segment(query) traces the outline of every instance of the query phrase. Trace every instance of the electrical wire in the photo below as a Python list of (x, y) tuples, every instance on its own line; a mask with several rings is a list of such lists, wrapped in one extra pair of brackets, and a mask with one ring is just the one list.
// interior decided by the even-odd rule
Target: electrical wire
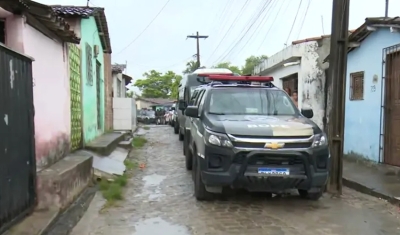
[(297, 17), (300, 9), (301, 8), (302, 0), (300, 0), (300, 1), (295, 17), (290, 30), (289, 34), (285, 43), (286, 46), (288, 42), (293, 29), (296, 22)]
[(305, 14), (301, 23), (297, 38), (298, 41), (303, 27), (303, 26), (308, 13), (309, 8), (311, 3), (311, 0), (308, 0), (307, 6), (306, 9)]
[(136, 38), (135, 38), (126, 46), (120, 51), (117, 53), (115, 54), (118, 55), (128, 48), (131, 45), (146, 31), (157, 18), (165, 8), (168, 4), (170, 1), (171, 0), (167, 0), (167, 1), (164, 5), (151, 21), (149, 23), (141, 32)]
[(243, 35), (230, 50), (228, 49), (229, 50), (227, 54), (225, 56), (224, 55), (220, 61), (223, 61), (235, 48), (243, 39), (252, 28), (258, 19), (266, 9), (268, 5), (271, 1), (272, 0), (269, 0), (265, 2), (263, 7), (259, 12), (251, 24), (243, 34)]
[(240, 17), (241, 15), (242, 17), (242, 12), (246, 7), (249, 1), (250, 0), (246, 0), (242, 7), (241, 8), (239, 12), (228, 29), (225, 33), (223, 37), (218, 44), (214, 49), (212, 53), (207, 60), (207, 61), (214, 55), (216, 51), (224, 40), (228, 34), (231, 30), (233, 26)]
[[(268, 19), (269, 13), (271, 11), (275, 8), (276, 4), (279, 1), (272, 1), (268, 3), (267, 9), (260, 22), (253, 31), (249, 38), (248, 39), (241, 48), (236, 54), (236, 56), (240, 55), (240, 54), (243, 50), (248, 44), (257, 32), (257, 36), (260, 32), (259, 29), (261, 25), (264, 25)], [(228, 59), (233, 60), (237, 57), (231, 57)], [(231, 54), (232, 56), (234, 55), (232, 54)]]
[[(247, 28), (248, 30), (250, 26), (257, 18), (257, 14), (259, 14), (262, 10), (265, 6), (265, 4), (264, 0), (261, 0), (259, 6), (255, 8), (258, 9), (252, 14), (250, 15), (254, 16), (250, 18), (246, 23), (244, 27), (239, 31), (244, 32)], [(215, 65), (218, 62), (222, 61), (223, 58), (226, 53), (233, 44), (238, 40), (239, 40), (241, 34), (239, 34), (239, 36), (227, 47), (228, 49), (223, 52), (217, 59), (218, 60), (215, 60), (213, 64)], [(259, 10), (260, 8), (261, 10)]]
[[(258, 52), (264, 44), (266, 40), (268, 37), (269, 33), (273, 27), (277, 19), (282, 8), (284, 4), (281, 2), (283, 2), (282, 0), (280, 1), (282, 4), (278, 10), (276, 15), (267, 31), (266, 34), (265, 34), (263, 39), (257, 50)], [(290, 4), (287, 4), (286, 9), (287, 9)]]

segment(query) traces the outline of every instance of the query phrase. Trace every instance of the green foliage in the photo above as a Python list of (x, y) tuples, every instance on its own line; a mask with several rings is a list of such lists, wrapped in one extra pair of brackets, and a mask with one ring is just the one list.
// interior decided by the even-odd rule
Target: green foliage
[(176, 82), (176, 79), (180, 81), (181, 77), (180, 75), (176, 75), (173, 71), (169, 71), (163, 74), (154, 70), (149, 71), (143, 74), (144, 79), (140, 79), (136, 80), (134, 86), (138, 87), (141, 92), (142, 92), (141, 96), (144, 98), (167, 98), (171, 96), (173, 86)]
[(199, 66), (197, 62), (198, 61), (193, 61), (194, 60), (187, 62), (186, 67), (186, 69), (181, 73), (185, 74), (188, 74), (194, 72), (198, 67), (199, 69)]
[(229, 62), (224, 62), (220, 63), (215, 66), (212, 67), (215, 68), (225, 68), (230, 70), (234, 73), (242, 74), (241, 73), (241, 71), (239, 67), (237, 66), (231, 65), (231, 63)]
[(253, 74), (253, 72), (254, 68), (264, 60), (268, 58), (268, 56), (264, 55), (260, 55), (262, 56), (252, 56), (248, 57), (245, 61), (245, 65), (242, 68), (242, 74)]
[[(155, 70), (152, 70), (143, 74), (143, 79), (139, 79), (135, 82), (134, 86), (138, 87), (141, 92), (142, 92), (141, 97), (146, 98), (169, 98), (176, 99), (178, 96), (178, 87), (181, 80), (183, 76), (175, 74), (173, 71), (169, 71), (163, 74)], [(269, 58), (265, 54), (260, 56), (252, 56), (248, 57), (245, 61), (245, 65), (241, 67), (233, 65), (229, 62), (224, 62), (220, 63), (212, 68), (225, 68), (229, 69), (235, 73), (242, 74), (253, 74), (254, 67), (261, 63), (263, 60)], [(196, 61), (191, 61), (187, 62), (186, 69), (181, 73), (186, 74), (194, 72), (199, 66)]]

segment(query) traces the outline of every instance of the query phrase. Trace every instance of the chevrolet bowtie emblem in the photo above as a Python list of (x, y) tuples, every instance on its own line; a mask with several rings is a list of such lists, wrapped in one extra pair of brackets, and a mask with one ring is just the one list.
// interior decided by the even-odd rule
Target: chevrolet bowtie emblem
[(275, 149), (279, 149), (284, 147), (285, 143), (271, 142), (270, 143), (266, 143), (264, 147), (265, 148)]

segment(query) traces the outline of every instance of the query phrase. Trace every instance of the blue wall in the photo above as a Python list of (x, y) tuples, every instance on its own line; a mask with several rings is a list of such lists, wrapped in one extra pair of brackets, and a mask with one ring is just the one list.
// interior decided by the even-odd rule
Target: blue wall
[[(379, 158), (381, 118), (381, 93), (382, 71), (382, 49), (400, 43), (400, 33), (390, 33), (389, 28), (381, 28), (368, 36), (361, 44), (361, 46), (350, 52), (348, 56), (346, 85), (345, 122), (345, 134), (344, 153), (360, 155), (367, 159), (378, 162), (383, 160)], [(359, 72), (364, 71), (364, 100), (350, 100), (349, 92), (350, 88), (350, 74), (354, 72)], [(374, 83), (373, 79), (374, 74), (378, 76), (378, 82)]]

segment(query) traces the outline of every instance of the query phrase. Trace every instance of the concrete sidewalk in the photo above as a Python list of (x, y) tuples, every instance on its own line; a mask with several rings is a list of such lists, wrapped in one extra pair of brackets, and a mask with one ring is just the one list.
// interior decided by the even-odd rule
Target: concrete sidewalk
[(400, 168), (386, 165), (382, 164), (376, 164), (363, 161), (356, 161), (352, 159), (345, 159), (343, 163), (343, 185), (363, 193), (369, 194), (369, 195), (384, 199), (393, 204), (400, 205)]

